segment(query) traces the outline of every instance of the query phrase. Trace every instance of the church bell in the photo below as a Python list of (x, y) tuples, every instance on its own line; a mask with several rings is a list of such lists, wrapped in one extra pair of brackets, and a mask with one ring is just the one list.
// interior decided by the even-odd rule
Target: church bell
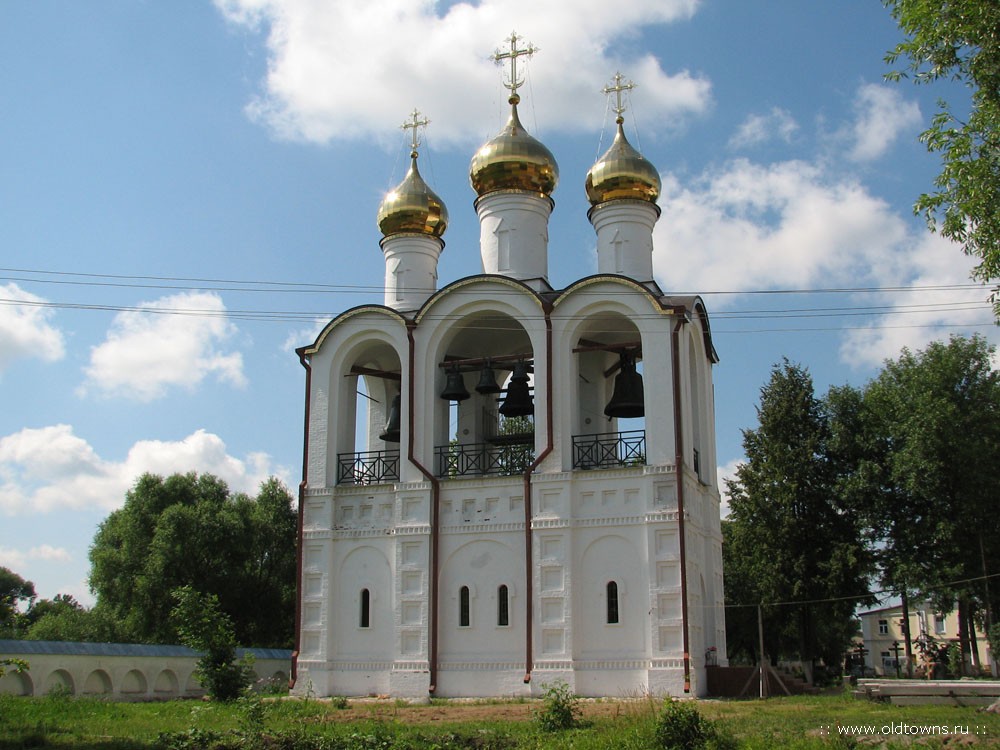
[(499, 413), (506, 417), (528, 416), (534, 414), (534, 408), (529, 386), (528, 366), (522, 361), (515, 364), (512, 376), (507, 391), (506, 398), (499, 408)]
[(615, 379), (613, 395), (603, 411), (606, 416), (616, 418), (635, 418), (644, 416), (644, 393), (642, 377), (636, 370), (634, 354), (623, 351), (620, 356), (620, 369)]
[(439, 396), (444, 400), (460, 402), (469, 398), (470, 394), (466, 388), (463, 376), (456, 366), (447, 372), (447, 378), (445, 387)]
[(499, 393), (503, 389), (496, 383), (496, 377), (490, 362), (486, 361), (480, 374), (480, 380), (475, 389), (478, 393), (485, 395)]
[(386, 442), (400, 443), (401, 396), (397, 394), (392, 400), (387, 422), (384, 430), (378, 438)]

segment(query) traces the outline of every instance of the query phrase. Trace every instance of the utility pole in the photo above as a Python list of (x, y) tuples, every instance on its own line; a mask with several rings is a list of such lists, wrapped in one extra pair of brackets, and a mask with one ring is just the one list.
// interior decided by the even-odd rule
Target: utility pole
[(758, 626), (759, 646), (759, 651), (760, 693), (760, 698), (763, 699), (767, 697), (767, 683), (765, 662), (764, 649), (763, 623), (762, 620), (762, 609), (760, 604), (758, 604), (757, 611)]

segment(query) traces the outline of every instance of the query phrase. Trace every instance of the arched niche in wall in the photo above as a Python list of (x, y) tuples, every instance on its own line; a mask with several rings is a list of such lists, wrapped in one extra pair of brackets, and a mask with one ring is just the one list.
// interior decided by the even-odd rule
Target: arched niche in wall
[(177, 675), (170, 669), (163, 669), (158, 674), (154, 683), (153, 692), (158, 695), (179, 695), (179, 681)]
[(20, 672), (7, 671), (0, 679), (0, 695), (33, 696), (33, 684), (30, 675), (25, 672)]
[[(393, 631), (394, 625), (391, 590), (391, 574), (389, 560), (383, 551), (374, 546), (361, 543), (345, 556), (337, 573), (338, 589), (336, 600), (330, 603), (338, 634), (338, 649), (340, 654), (377, 661), (392, 659), (394, 644)], [(368, 612), (367, 623), (363, 625), (360, 616), (363, 592), (367, 592)]]
[(58, 693), (65, 693), (71, 695), (75, 695), (75, 684), (73, 679), (69, 672), (63, 669), (57, 669), (52, 672), (45, 678), (43, 690), (43, 694)]
[(83, 692), (86, 695), (103, 695), (112, 693), (112, 681), (107, 672), (102, 669), (96, 669), (89, 674), (84, 683)]
[(147, 691), (147, 680), (144, 674), (138, 669), (133, 669), (126, 673), (122, 680), (120, 690), (123, 695), (144, 695)]
[[(510, 661), (516, 659), (523, 647), (523, 610), (517, 598), (517, 582), (524, 580), (523, 556), (506, 543), (498, 540), (478, 539), (459, 544), (449, 551), (446, 546), (439, 577), (440, 585), (439, 610), (442, 659), (470, 659), (481, 661)], [(507, 606), (507, 625), (498, 628), (498, 592), (501, 586), (506, 586)], [(467, 590), (468, 601), (463, 604), (463, 590)], [(468, 620), (463, 624), (462, 614), (467, 612)]]
[[(603, 535), (593, 540), (584, 550), (574, 586), (574, 595), (576, 599), (574, 648), (583, 658), (628, 659), (643, 658), (648, 648), (649, 612), (648, 586), (642, 572), (644, 568), (640, 561), (635, 541), (619, 535)], [(609, 590), (617, 596), (616, 621), (610, 622)]]

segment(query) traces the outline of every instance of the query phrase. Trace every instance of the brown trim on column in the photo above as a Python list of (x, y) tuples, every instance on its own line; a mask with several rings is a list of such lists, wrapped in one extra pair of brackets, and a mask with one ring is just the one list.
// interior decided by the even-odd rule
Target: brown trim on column
[(300, 483), (298, 489), (296, 568), (296, 594), (294, 648), (291, 658), (291, 665), (289, 683), (289, 689), (294, 688), (297, 678), (297, 663), (300, 650), (301, 609), (302, 584), (303, 550), (304, 499), (307, 482), (310, 410), (311, 406), (311, 367), (305, 353), (305, 347), (296, 350), (302, 365), (306, 371), (303, 440), (303, 459)]
[(677, 493), (679, 548), (684, 677), (684, 692), (688, 694), (691, 690), (689, 623), (686, 560), (684, 489), (684, 478), (683, 474), (684, 460), (683, 429), (681, 393), (681, 381), (679, 357), (679, 330), (688, 321), (689, 311), (684, 307), (674, 307), (674, 313), (679, 316), (671, 335), (675, 441), (675, 470)]

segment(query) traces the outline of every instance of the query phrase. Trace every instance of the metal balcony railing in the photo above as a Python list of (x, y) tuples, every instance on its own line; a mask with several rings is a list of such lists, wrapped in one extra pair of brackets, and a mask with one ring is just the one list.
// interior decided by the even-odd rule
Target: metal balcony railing
[(400, 455), (399, 451), (371, 451), (365, 452), (338, 454), (337, 484), (344, 484), (367, 485), (391, 482), (399, 479), (399, 471)]
[(646, 463), (645, 430), (634, 430), (632, 431), (573, 436), (573, 469), (594, 469), (641, 465)]
[(533, 442), (520, 442), (458, 444), (436, 447), (435, 451), (437, 471), (437, 476), (443, 478), (477, 475), (514, 475), (524, 473), (530, 465), (534, 458)]

